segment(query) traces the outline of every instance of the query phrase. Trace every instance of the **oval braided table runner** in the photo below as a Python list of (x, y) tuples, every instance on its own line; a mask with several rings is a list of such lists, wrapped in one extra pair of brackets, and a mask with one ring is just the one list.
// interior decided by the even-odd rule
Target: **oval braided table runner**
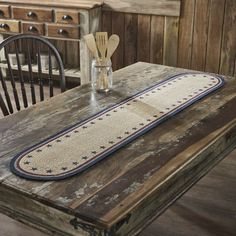
[(23, 151), (14, 157), (11, 162), (11, 170), (16, 174), (26, 178), (40, 180), (51, 180), (62, 179), (79, 173), (107, 156), (118, 149), (159, 124), (223, 85), (224, 81), (221, 77), (208, 74), (198, 73), (187, 73), (171, 77), (137, 94), (81, 122), (54, 135), (40, 143), (29, 148)]

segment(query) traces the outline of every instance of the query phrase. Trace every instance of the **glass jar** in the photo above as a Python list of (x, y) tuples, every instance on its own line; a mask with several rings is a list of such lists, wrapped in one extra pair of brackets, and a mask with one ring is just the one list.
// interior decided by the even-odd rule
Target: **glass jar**
[(112, 84), (113, 80), (112, 76), (113, 72), (112, 69), (112, 65), (111, 60), (106, 61), (104, 62), (100, 60), (93, 59), (92, 62), (91, 74), (91, 78), (92, 88), (97, 91), (100, 92), (106, 92), (106, 93), (112, 89)]

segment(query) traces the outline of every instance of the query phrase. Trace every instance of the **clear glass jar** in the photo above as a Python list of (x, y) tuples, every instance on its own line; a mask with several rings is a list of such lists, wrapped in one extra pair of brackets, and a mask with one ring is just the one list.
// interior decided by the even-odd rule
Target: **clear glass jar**
[(93, 59), (92, 62), (91, 74), (91, 78), (92, 88), (97, 91), (100, 92), (107, 92), (111, 90), (112, 88), (112, 84), (113, 80), (112, 75), (113, 77), (112, 65), (111, 60), (109, 60), (105, 62), (103, 62), (100, 60)]

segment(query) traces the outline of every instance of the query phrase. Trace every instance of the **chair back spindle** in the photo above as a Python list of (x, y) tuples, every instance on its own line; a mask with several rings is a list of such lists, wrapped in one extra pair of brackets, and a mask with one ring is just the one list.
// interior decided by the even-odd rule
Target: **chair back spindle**
[[(34, 82), (32, 68), (32, 62), (31, 55), (30, 46), (30, 42), (28, 42), (26, 46), (27, 50), (27, 59), (28, 67), (29, 77), (29, 81), (30, 85), (31, 93), (32, 104), (36, 104), (36, 97), (35, 93)], [(29, 41), (28, 39), (27, 41)]]
[[(46, 39), (36, 35), (18, 34), (7, 38), (0, 43), (0, 51), (4, 50), (7, 68), (5, 69), (0, 68), (0, 79), (1, 83), (0, 92), (0, 108), (4, 116), (11, 114), (21, 109), (21, 99), (22, 97), (24, 109), (28, 107), (31, 99), (33, 105), (37, 103), (37, 86), (39, 89), (39, 101), (45, 101), (45, 90), (48, 85), (49, 91), (49, 97), (54, 97), (54, 77), (56, 77), (53, 73), (53, 64), (52, 60), (56, 59), (57, 66), (59, 73), (59, 80), (61, 93), (65, 91), (65, 77), (63, 64), (60, 55), (54, 45)], [(42, 56), (45, 51), (48, 56), (48, 68), (42, 66)], [(22, 55), (24, 55), (26, 60), (22, 60)], [(23, 65), (21, 61), (26, 61)], [(12, 108), (14, 104), (15, 108)], [(5, 70), (3, 74), (3, 70)]]

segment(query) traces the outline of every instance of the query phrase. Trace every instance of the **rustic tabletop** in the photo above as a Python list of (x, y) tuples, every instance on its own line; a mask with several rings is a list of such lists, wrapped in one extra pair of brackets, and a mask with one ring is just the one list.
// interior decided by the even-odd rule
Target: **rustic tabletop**
[(167, 77), (188, 71), (183, 69), (144, 63), (137, 63), (114, 73), (114, 90), (108, 95), (96, 93), (92, 93), (89, 85), (72, 89), (45, 102), (36, 105), (0, 120), (0, 134), (1, 138), (0, 155), (0, 209), (11, 216), (19, 218), (23, 221), (54, 231), (59, 235), (134, 235), (165, 209), (229, 152), (233, 149), (236, 139), (236, 108), (236, 80), (232, 78), (225, 78), (226, 83), (224, 87), (211, 94), (132, 142), (105, 159), (78, 175), (59, 181), (31, 181), (18, 177), (11, 173), (9, 166), (10, 161), (14, 155), (31, 145), (35, 144), (60, 130), (88, 117), (119, 101), (148, 87)]

